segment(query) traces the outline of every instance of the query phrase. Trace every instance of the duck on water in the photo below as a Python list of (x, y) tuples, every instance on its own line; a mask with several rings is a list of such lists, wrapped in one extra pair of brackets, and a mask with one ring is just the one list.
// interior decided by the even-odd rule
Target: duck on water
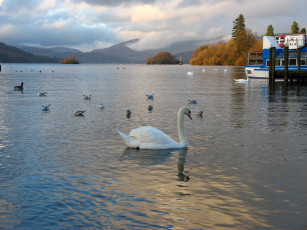
[(14, 86), (14, 90), (16, 90), (23, 91), (23, 87), (24, 83), (22, 82), (20, 86)]

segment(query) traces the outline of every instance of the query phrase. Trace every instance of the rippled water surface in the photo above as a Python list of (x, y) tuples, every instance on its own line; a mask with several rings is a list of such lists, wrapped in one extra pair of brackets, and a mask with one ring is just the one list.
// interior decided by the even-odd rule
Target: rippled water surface
[[(287, 90), (282, 83), (277, 83), (274, 90), (269, 88), (267, 81), (254, 80), (245, 84), (235, 83), (234, 78), (244, 78), (244, 68), (234, 67), (215, 67), (125, 65), (121, 66), (111, 65), (60, 65), (2, 64), (0, 81), (0, 229), (241, 229), (307, 229), (307, 166), (307, 91), (306, 86), (289, 85)], [(189, 142), (189, 149), (153, 150), (141, 150), (127, 149), (117, 133), (116, 128), (125, 133), (138, 126), (151, 125), (163, 131), (178, 140), (176, 119), (178, 109), (185, 104), (192, 110), (193, 120), (185, 119), (185, 127)], [(24, 92), (14, 91), (12, 87), (24, 81)], [(85, 110), (85, 117), (75, 117), (72, 110)], [(51, 104), (49, 111), (40, 111), (40, 105)], [(203, 118), (195, 115), (196, 107), (204, 111)], [(155, 100), (147, 100), (145, 95), (155, 93)], [(198, 105), (188, 104), (188, 100), (198, 98)], [(47, 91), (47, 97), (38, 97), (38, 91)], [(92, 94), (92, 100), (83, 100), (83, 94)], [(132, 109), (131, 118), (126, 117), (126, 109)], [(150, 102), (155, 107), (151, 112), (146, 108)], [(187, 72), (193, 70), (195, 75), (187, 77)], [(104, 109), (97, 108), (101, 102), (105, 105)]]

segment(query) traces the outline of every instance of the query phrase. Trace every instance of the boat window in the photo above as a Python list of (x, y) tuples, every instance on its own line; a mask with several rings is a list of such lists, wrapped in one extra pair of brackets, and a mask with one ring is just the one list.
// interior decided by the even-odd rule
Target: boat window
[(289, 61), (289, 65), (294, 66), (292, 65), (296, 65), (296, 59), (290, 59)]
[(266, 66), (270, 66), (270, 61), (268, 59), (267, 62)]
[(302, 59), (301, 61), (300, 59), (300, 64), (302, 65), (306, 65), (306, 59)]
[(280, 59), (276, 59), (275, 61), (275, 65), (278, 66), (280, 66)]
[(251, 70), (247, 70), (247, 74), (251, 74)]

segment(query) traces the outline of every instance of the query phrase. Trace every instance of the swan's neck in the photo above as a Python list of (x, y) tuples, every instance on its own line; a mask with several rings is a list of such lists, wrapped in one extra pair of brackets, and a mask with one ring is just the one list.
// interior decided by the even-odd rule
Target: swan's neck
[(184, 147), (187, 147), (188, 145), (187, 137), (185, 133), (184, 126), (184, 113), (180, 110), (178, 113), (177, 124), (178, 128), (178, 132), (180, 144)]

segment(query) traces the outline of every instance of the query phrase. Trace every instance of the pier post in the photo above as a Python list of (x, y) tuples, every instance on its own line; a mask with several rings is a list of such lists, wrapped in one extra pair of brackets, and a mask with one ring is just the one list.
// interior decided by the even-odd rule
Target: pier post
[[(284, 63), (285, 67), (284, 74), (284, 80), (287, 81), (288, 81), (289, 75), (288, 69), (289, 63), (289, 47), (287, 46), (285, 46), (284, 51)], [(291, 77), (291, 82), (293, 82), (293, 80)]]
[(269, 56), (269, 82), (271, 82), (272, 78), (272, 48), (270, 48), (269, 53), (270, 51)]
[(276, 49), (275, 47), (272, 47), (272, 78), (275, 83), (275, 66), (276, 62), (275, 64)]
[(300, 48), (297, 48), (297, 64), (296, 62), (297, 66), (297, 70), (298, 74), (297, 79), (298, 77), (298, 81), (300, 84), (302, 79), (304, 79), (299, 76), (300, 69), (300, 65), (301, 55)]
[(297, 48), (297, 68), (298, 72), (300, 69), (300, 63), (301, 57), (301, 53), (299, 48)]
[(269, 73), (269, 81), (273, 83), (274, 81), (275, 83), (275, 47), (271, 47), (270, 50), (270, 58)]

